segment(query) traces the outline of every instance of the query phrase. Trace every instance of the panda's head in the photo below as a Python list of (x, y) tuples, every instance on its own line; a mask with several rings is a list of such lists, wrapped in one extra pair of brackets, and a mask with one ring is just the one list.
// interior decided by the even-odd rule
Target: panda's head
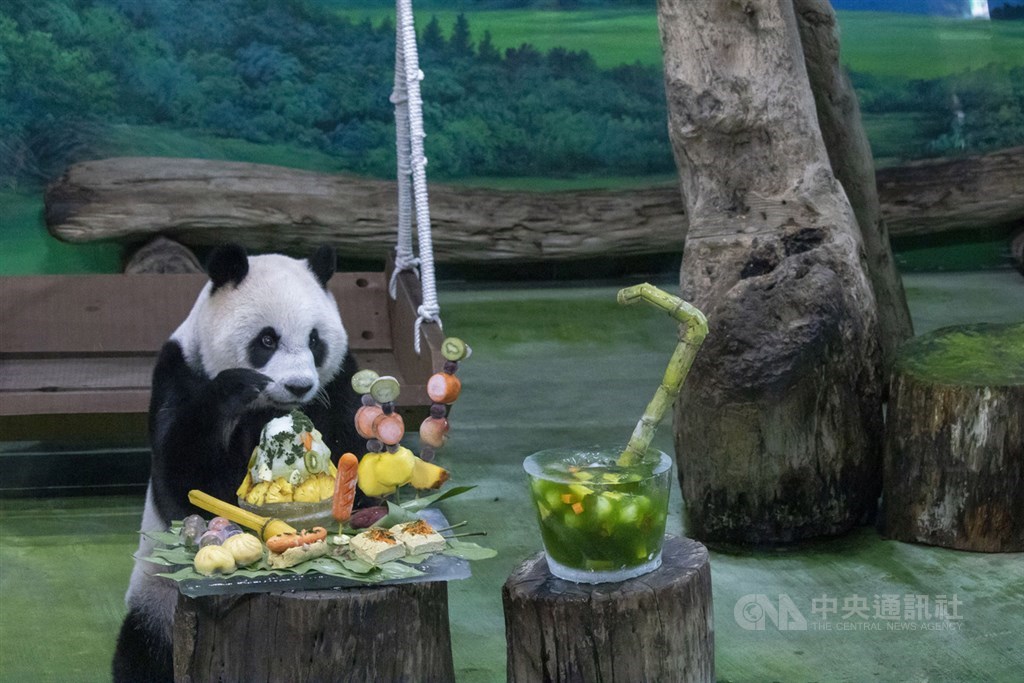
[(337, 374), (348, 352), (348, 339), (334, 298), (326, 284), (335, 271), (335, 252), (329, 247), (321, 247), (308, 259), (296, 259), (276, 254), (250, 256), (238, 245), (229, 245), (217, 249), (211, 254), (208, 266), (210, 281), (201, 293), (190, 315), (173, 336), (181, 344), (187, 363), (211, 378), (227, 368), (249, 368), (268, 376), (271, 380), (255, 403), (256, 407), (290, 408), (307, 403)]

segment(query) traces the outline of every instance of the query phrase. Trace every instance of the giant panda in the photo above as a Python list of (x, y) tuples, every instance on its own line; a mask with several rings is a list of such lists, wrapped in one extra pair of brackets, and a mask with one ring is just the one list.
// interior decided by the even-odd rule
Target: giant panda
[[(262, 428), (268, 420), (300, 407), (312, 420), (336, 458), (345, 451), (355, 451), (360, 442), (352, 420), (360, 402), (349, 381), (356, 369), (336, 302), (326, 286), (336, 267), (334, 249), (322, 246), (307, 261), (276, 254), (249, 256), (237, 244), (214, 249), (208, 263), (208, 279), (189, 314), (161, 349), (154, 369), (149, 417), (152, 464), (141, 528), (145, 530), (166, 530), (170, 522), (200, 511), (188, 504), (187, 491), (198, 488), (222, 500), (232, 501)], [(114, 681), (172, 681), (172, 623), (178, 588), (170, 581), (153, 575), (163, 569), (136, 559), (126, 597), (128, 613), (122, 625), (113, 662)], [(143, 536), (137, 557), (146, 556), (152, 544)]]

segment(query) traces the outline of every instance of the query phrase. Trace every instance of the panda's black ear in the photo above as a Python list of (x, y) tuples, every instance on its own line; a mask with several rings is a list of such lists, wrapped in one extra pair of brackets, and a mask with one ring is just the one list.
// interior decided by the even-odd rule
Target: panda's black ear
[(329, 245), (319, 246), (308, 260), (309, 266), (319, 282), (326, 289), (328, 282), (335, 272), (337, 259), (335, 249)]
[(228, 283), (239, 284), (244, 279), (248, 272), (249, 266), (247, 254), (244, 248), (237, 244), (229, 244), (216, 248), (211, 252), (207, 265), (207, 272), (213, 284), (213, 291)]

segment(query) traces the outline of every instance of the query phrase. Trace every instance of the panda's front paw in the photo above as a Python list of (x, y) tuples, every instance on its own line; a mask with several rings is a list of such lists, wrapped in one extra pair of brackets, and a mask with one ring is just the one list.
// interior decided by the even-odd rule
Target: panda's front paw
[(213, 379), (214, 390), (219, 398), (218, 403), (223, 406), (230, 412), (242, 412), (256, 399), (271, 380), (268, 376), (253, 370), (242, 368), (235, 368), (222, 371)]

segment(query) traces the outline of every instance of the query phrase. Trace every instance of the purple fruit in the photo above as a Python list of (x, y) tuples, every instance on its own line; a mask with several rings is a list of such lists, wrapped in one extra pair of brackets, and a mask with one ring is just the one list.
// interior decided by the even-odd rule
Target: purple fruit
[(207, 528), (212, 531), (219, 531), (227, 527), (233, 523), (231, 521), (223, 517), (218, 516), (211, 519), (209, 523)]
[(374, 506), (355, 510), (349, 520), (349, 526), (357, 529), (368, 528), (387, 515), (387, 508), (384, 506)]
[(204, 547), (208, 545), (222, 545), (224, 539), (220, 531), (210, 530), (204, 533), (203, 533), (198, 542), (199, 547)]

